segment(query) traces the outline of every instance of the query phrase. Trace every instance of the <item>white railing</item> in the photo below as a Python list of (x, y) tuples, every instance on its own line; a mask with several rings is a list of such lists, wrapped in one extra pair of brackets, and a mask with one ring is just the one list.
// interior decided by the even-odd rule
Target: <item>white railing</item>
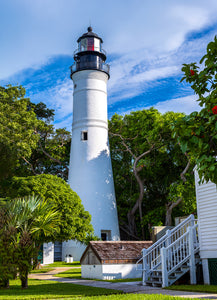
[[(193, 227), (196, 223), (196, 220), (195, 220), (193, 215), (191, 215), (187, 218), (177, 226), (171, 230), (167, 230), (166, 234), (160, 239), (150, 247), (147, 249), (143, 249), (142, 252), (142, 258), (136, 263), (139, 264), (142, 260), (143, 264), (143, 284), (147, 281), (153, 271), (157, 271), (162, 269), (162, 256), (161, 249), (163, 248), (167, 248), (181, 237), (186, 233), (189, 227)], [(194, 239), (196, 243), (197, 238), (196, 233), (194, 233)], [(168, 257), (170, 261), (170, 253)], [(182, 252), (182, 255), (184, 255), (184, 252)], [(174, 260), (175, 262), (175, 257)]]
[(188, 227), (186, 232), (170, 245), (161, 249), (162, 273), (162, 286), (165, 287), (169, 285), (168, 279), (170, 274), (174, 273), (177, 269), (181, 268), (186, 262), (190, 262), (188, 266), (190, 270), (191, 284), (196, 284), (196, 277), (195, 256), (195, 252), (199, 250), (199, 244), (197, 231), (198, 225), (196, 224)]

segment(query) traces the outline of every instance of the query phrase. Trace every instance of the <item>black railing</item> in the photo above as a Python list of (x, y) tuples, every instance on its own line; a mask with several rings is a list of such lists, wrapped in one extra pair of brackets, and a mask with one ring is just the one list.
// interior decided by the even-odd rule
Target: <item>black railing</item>
[(91, 62), (76, 62), (70, 67), (71, 71), (71, 75), (76, 72), (78, 71), (90, 69), (91, 70), (99, 70), (104, 72), (108, 74), (109, 76), (110, 67), (109, 65), (103, 62), (99, 61), (93, 61)]

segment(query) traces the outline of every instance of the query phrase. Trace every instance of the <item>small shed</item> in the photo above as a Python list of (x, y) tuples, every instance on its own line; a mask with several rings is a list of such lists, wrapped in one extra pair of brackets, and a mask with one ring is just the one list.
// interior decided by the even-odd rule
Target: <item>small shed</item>
[(141, 253), (142, 249), (146, 248), (146, 249), (152, 245), (152, 241), (91, 241), (87, 247), (81, 258), (81, 273), (82, 278), (88, 278), (106, 280), (118, 279), (133, 278), (138, 278), (142, 277), (142, 263), (136, 266), (136, 262), (141, 258)]
[(198, 228), (200, 248), (200, 256), (202, 260), (203, 272), (204, 280), (204, 284), (217, 284), (217, 185), (209, 181), (209, 182), (200, 183), (198, 174), (195, 169), (195, 180), (196, 192), (197, 206), (198, 224)]

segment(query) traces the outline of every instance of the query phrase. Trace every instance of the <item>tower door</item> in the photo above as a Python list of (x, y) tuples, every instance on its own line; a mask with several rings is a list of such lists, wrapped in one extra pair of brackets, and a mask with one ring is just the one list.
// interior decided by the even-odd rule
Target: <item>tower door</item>
[(62, 242), (55, 242), (54, 245), (54, 262), (61, 261), (62, 261)]

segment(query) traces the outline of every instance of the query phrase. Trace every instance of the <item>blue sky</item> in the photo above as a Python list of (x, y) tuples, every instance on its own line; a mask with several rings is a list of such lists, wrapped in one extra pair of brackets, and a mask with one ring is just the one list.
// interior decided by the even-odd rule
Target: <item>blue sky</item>
[(77, 46), (76, 40), (85, 32), (90, 23), (94, 30), (104, 41), (103, 47), (107, 53), (107, 61), (111, 67), (111, 77), (108, 84), (108, 113), (110, 118), (114, 113), (124, 114), (134, 110), (147, 108), (153, 106), (163, 112), (171, 110), (189, 113), (195, 110), (199, 110), (195, 95), (188, 85), (180, 82), (182, 76), (181, 67), (183, 63), (198, 62), (206, 50), (207, 43), (212, 40), (217, 32), (217, 0), (212, 0), (119, 0), (91, 0), (0, 0), (0, 84), (23, 85), (26, 89), (28, 97), (35, 103), (42, 101), (50, 108), (55, 109), (55, 127), (65, 127), (70, 131), (72, 119), (73, 84), (71, 80), (69, 67), (73, 62), (73, 53)]

